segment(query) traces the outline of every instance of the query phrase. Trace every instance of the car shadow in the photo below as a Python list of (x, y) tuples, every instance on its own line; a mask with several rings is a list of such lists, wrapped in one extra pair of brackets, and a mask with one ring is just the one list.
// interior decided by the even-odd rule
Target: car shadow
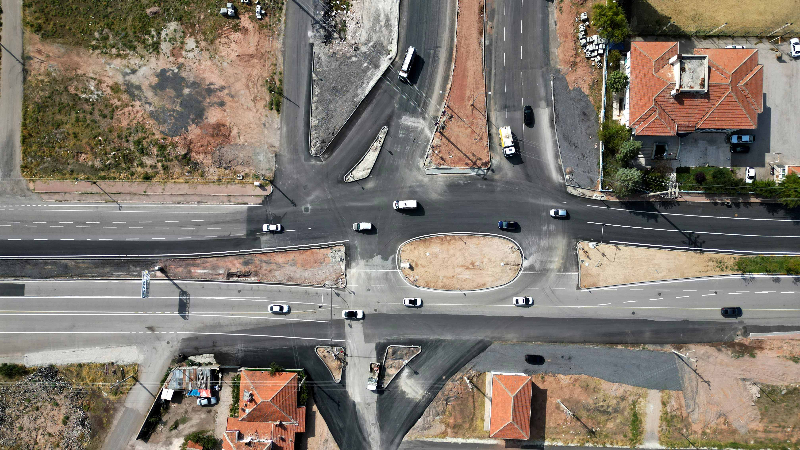
[(422, 204), (418, 202), (417, 203), (417, 208), (413, 209), (401, 209), (395, 210), (398, 212), (405, 215), (412, 216), (424, 216), (425, 214), (425, 210)]
[(411, 66), (407, 79), (409, 85), (416, 85), (421, 75), (422, 70), (425, 64), (424, 58), (418, 53), (416, 53)]

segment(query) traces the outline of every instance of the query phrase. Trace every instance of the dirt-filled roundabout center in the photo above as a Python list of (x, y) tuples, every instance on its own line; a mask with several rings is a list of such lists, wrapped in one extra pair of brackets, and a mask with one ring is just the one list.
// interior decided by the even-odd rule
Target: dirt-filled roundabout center
[(514, 280), (521, 271), (523, 259), (522, 250), (516, 242), (503, 236), (484, 234), (450, 233), (423, 236), (409, 240), (400, 245), (397, 254), (398, 269), (406, 281), (416, 287), (439, 290), (465, 291), (487, 289), (504, 285)]

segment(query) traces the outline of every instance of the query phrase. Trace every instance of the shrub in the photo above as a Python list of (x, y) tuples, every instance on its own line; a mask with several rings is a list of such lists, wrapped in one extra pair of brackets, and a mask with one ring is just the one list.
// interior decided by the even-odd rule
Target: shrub
[(269, 367), (268, 372), (272, 375), (279, 374), (283, 372), (284, 368), (276, 362), (272, 362)]
[(782, 204), (790, 208), (795, 208), (800, 206), (800, 176), (793, 173), (786, 176), (779, 185), (780, 188), (778, 196), (781, 200)]
[(622, 164), (626, 164), (627, 163), (638, 156), (641, 150), (642, 146), (642, 142), (634, 140), (629, 140), (622, 143), (620, 147), (616, 156), (618, 161)]
[(620, 62), (622, 61), (622, 57), (621, 53), (617, 50), (610, 50), (607, 57), (608, 67), (612, 70), (618, 70), (620, 66)]
[(184, 439), (184, 441), (181, 447), (182, 450), (186, 449), (188, 442), (191, 441), (202, 446), (203, 450), (212, 450), (216, 449), (220, 442), (219, 440), (215, 438), (210, 430), (203, 430), (188, 434)]
[(238, 417), (239, 409), (240, 385), (240, 381), (241, 377), (240, 374), (236, 374), (232, 379), (231, 384), (231, 391), (232, 401), (229, 412), (229, 417)]
[(2, 363), (0, 366), (0, 375), (7, 378), (16, 378), (28, 375), (32, 370), (23, 365), (12, 363)]
[(631, 133), (630, 129), (614, 120), (605, 120), (601, 125), (598, 137), (611, 152), (615, 154), (622, 144), (626, 141), (630, 139)]
[(608, 89), (612, 92), (620, 92), (624, 90), (628, 84), (628, 78), (626, 74), (618, 70), (609, 73), (607, 77), (607, 85)]
[(612, 42), (621, 42), (627, 38), (629, 34), (629, 30), (628, 23), (623, 10), (616, 2), (612, 1), (607, 4), (597, 3), (593, 6), (593, 16), (592, 21), (594, 25), (598, 30), (600, 36)]
[(642, 173), (638, 169), (632, 168), (623, 168), (618, 170), (612, 183), (612, 187), (615, 194), (620, 197), (627, 197), (640, 190), (641, 190), (642, 180)]
[(706, 176), (704, 172), (696, 172), (694, 175), (694, 179), (696, 183), (701, 184), (706, 181)]

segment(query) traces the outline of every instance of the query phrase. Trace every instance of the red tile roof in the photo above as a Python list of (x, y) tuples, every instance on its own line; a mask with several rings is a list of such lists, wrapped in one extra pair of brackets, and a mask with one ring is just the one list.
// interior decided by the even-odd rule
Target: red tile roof
[(679, 53), (677, 42), (635, 42), (631, 44), (630, 60), (631, 69), (630, 84), (630, 125), (637, 135), (674, 135), (679, 132), (689, 132), (705, 129), (757, 129), (757, 114), (763, 111), (763, 66), (758, 63), (757, 49), (694, 49), (694, 55), (708, 55), (709, 76), (707, 93), (681, 93), (674, 97), (670, 94), (676, 84), (672, 68), (668, 60)]
[(295, 434), (305, 432), (305, 406), (297, 406), (298, 390), (298, 374), (285, 372), (272, 375), (267, 371), (241, 370), (239, 410), (239, 418), (228, 418), (227, 427), (223, 441), (223, 450), (279, 450), (294, 450)]
[(189, 450), (203, 450), (202, 444), (201, 446), (200, 444), (193, 442), (195, 441), (188, 441), (186, 444), (186, 449)]
[(506, 375), (494, 374), (492, 381), (492, 390), (490, 428), (490, 437), (497, 438), (527, 440), (530, 436), (530, 428), (532, 385), (530, 377), (518, 375)]

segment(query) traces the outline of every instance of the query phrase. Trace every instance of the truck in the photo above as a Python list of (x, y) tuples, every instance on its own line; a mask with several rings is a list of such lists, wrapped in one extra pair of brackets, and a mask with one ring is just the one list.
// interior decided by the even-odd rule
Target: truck
[(500, 143), (503, 150), (503, 154), (505, 157), (509, 157), (513, 156), (517, 153), (510, 126), (507, 126), (499, 128)]
[(405, 83), (409, 83), (408, 76), (414, 59), (415, 53), (415, 48), (412, 46), (410, 46), (407, 51), (400, 70), (398, 76), (400, 80)]
[(369, 376), (367, 382), (367, 389), (372, 391), (376, 391), (378, 386), (378, 381), (381, 365), (380, 363), (376, 362), (371, 362), (370, 367)]
[(418, 205), (416, 200), (402, 200), (398, 201), (393, 201), (393, 208), (396, 210), (406, 210), (417, 209)]

